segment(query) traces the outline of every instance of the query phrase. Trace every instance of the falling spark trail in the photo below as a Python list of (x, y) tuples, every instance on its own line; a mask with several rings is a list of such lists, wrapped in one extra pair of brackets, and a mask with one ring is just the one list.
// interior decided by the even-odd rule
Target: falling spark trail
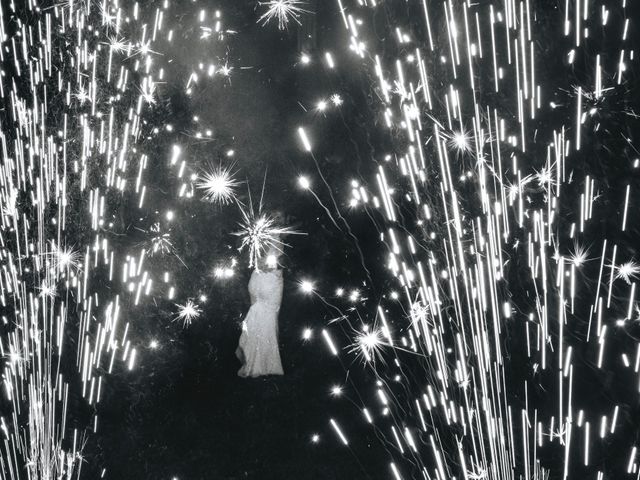
[[(340, 212), (337, 202), (332, 192), (332, 188), (327, 181), (313, 152), (309, 149), (309, 153), (313, 160), (317, 171), (325, 186), (334, 207), (334, 209), (338, 217), (347, 228), (348, 234), (357, 250), (360, 258), (360, 262), (369, 279), (371, 280), (371, 273), (367, 267), (364, 255), (359, 244), (358, 238), (354, 234), (349, 224)], [(341, 233), (343, 231), (338, 225), (336, 220), (334, 219), (329, 210), (320, 200), (318, 196), (312, 191), (314, 197), (327, 213), (332, 222)]]
[[(637, 307), (635, 287), (640, 268), (634, 259), (637, 248), (626, 240), (634, 213), (631, 177), (626, 183), (623, 210), (612, 169), (587, 160), (605, 151), (615, 159), (637, 154), (632, 139), (624, 136), (628, 151), (607, 140), (621, 127), (627, 132), (636, 121), (624, 113), (634, 101), (620, 86), (637, 67), (629, 49), (630, 19), (619, 3), (566, 2), (555, 12), (529, 1), (494, 4), (443, 1), (438, 5), (423, 1), (417, 9), (380, 8), (379, 2), (337, 1), (347, 36), (343, 55), (357, 57), (376, 103), (368, 134), (390, 139), (384, 163), (372, 165), (369, 185), (354, 185), (352, 204), (369, 215), (387, 251), (385, 265), (397, 289), (375, 300), (381, 314), (383, 343), (351, 323), (362, 323), (364, 306), (348, 311), (339, 324), (352, 326), (347, 355), (359, 355), (388, 391), (375, 391), (385, 418), (371, 418), (390, 457), (391, 474), (435, 478), (572, 478), (606, 453), (605, 434), (613, 406), (606, 413), (573, 390), (585, 377), (597, 382), (590, 365), (607, 372), (615, 368), (613, 360), (629, 367), (640, 348), (613, 332), (628, 330)], [(429, 430), (430, 460), (413, 439), (412, 429)], [(602, 235), (600, 262), (587, 257), (595, 235)], [(396, 360), (375, 364), (367, 345), (381, 346), (378, 357)], [(634, 473), (640, 469), (634, 449), (625, 469)], [(349, 63), (333, 48), (335, 71)], [(558, 461), (542, 460), (541, 449), (552, 449)], [(297, 131), (307, 152), (313, 153), (304, 129)], [(622, 161), (618, 175), (628, 176), (632, 162)], [(417, 387), (408, 372), (420, 371), (424, 379)], [(389, 279), (369, 278), (370, 291)], [(611, 219), (620, 229), (627, 236), (620, 238), (611, 230)], [(594, 32), (595, 15), (602, 15), (601, 32)], [(610, 106), (624, 97), (619, 112)], [(613, 4), (620, 17), (610, 19)], [(555, 71), (540, 67), (541, 62), (554, 66)], [(514, 364), (527, 365), (524, 375)], [(586, 68), (574, 68), (578, 59)]]

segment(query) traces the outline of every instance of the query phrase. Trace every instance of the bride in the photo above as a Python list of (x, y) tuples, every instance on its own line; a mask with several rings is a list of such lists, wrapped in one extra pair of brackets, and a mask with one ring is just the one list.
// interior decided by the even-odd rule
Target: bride
[(236, 355), (243, 365), (237, 373), (242, 377), (256, 377), (266, 375), (284, 375), (278, 345), (278, 314), (282, 298), (283, 288), (283, 281), (282, 270), (278, 268), (277, 260), (278, 254), (275, 248), (270, 250), (267, 256), (259, 262), (252, 274), (248, 287), (251, 302), (251, 306), (244, 320)]

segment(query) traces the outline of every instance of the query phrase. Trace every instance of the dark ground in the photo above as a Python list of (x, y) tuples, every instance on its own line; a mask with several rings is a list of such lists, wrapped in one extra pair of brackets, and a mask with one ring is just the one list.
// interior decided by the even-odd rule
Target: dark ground
[[(353, 452), (339, 442), (328, 423), (330, 416), (336, 415), (348, 430), (350, 423), (360, 423), (359, 412), (349, 403), (331, 398), (329, 389), (336, 376), (336, 361), (327, 355), (318, 335), (305, 345), (299, 335), (300, 312), (305, 312), (302, 303), (291, 298), (297, 292), (287, 292), (281, 314), (281, 349), (286, 376), (243, 380), (234, 374), (239, 366), (233, 355), (239, 333), (238, 327), (223, 327), (222, 334), (216, 325), (221, 319), (205, 319), (184, 333), (184, 343), (173, 353), (174, 365), (154, 365), (153, 356), (144, 360), (145, 366), (131, 375), (117, 375), (102, 403), (98, 441), (107, 478), (207, 479), (280, 478), (315, 479), (340, 478), (382, 478), (386, 476), (376, 472), (376, 443), (369, 449)], [(361, 466), (353, 453), (370, 461)], [(313, 433), (321, 436), (318, 443), (311, 442)], [(354, 448), (362, 449), (364, 444), (361, 437)]]

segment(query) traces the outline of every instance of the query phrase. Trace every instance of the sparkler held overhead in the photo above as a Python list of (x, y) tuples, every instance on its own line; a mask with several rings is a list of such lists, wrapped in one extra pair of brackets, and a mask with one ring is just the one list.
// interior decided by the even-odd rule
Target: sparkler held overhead
[(265, 256), (271, 255), (279, 256), (283, 254), (283, 248), (288, 245), (282, 239), (284, 235), (297, 234), (302, 234), (293, 229), (285, 226), (280, 223), (281, 215), (275, 215), (262, 212), (260, 207), (256, 213), (251, 205), (249, 209), (241, 208), (242, 220), (239, 225), (240, 230), (233, 233), (241, 239), (240, 251), (247, 251), (249, 258), (249, 267), (258, 267)]
[(286, 29), (290, 21), (292, 20), (298, 24), (300, 24), (299, 18), (301, 14), (310, 13), (303, 8), (305, 2), (298, 0), (268, 0), (264, 2), (257, 2), (261, 5), (266, 6), (266, 10), (257, 21), (265, 25), (273, 20), (276, 20), (280, 30)]

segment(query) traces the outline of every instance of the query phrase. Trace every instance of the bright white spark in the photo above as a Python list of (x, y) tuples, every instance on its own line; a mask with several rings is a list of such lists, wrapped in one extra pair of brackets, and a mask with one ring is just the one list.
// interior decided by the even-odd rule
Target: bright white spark
[(82, 105), (86, 102), (91, 100), (91, 97), (84, 86), (80, 86), (77, 93), (73, 94), (78, 100), (81, 105)]
[(220, 67), (219, 71), (221, 76), (230, 76), (233, 69), (233, 67), (229, 66), (228, 63), (226, 63)]
[(411, 306), (411, 311), (410, 316), (413, 323), (421, 324), (425, 322), (428, 322), (429, 318), (430, 309), (428, 305), (426, 305), (419, 301), (415, 301)]
[(312, 293), (314, 290), (314, 285), (311, 281), (305, 280), (304, 280), (300, 283), (300, 287), (303, 292), (308, 293)]
[(309, 180), (308, 178), (304, 176), (300, 176), (298, 180), (300, 187), (306, 190), (310, 188), (311, 185)]
[(338, 106), (342, 105), (343, 101), (342, 97), (338, 94), (333, 94), (332, 96), (331, 94), (330, 101), (335, 105), (333, 106)]
[(114, 36), (109, 39), (109, 44), (111, 49), (116, 52), (121, 53), (126, 51), (128, 47), (128, 46), (127, 42), (123, 39), (118, 39), (118, 38)]
[(631, 277), (635, 278), (640, 272), (640, 265), (635, 262), (636, 261), (631, 260), (615, 267), (616, 271), (616, 279), (623, 279), (629, 284), (631, 284)]
[(212, 203), (227, 204), (235, 200), (235, 189), (240, 183), (233, 178), (232, 168), (219, 166), (209, 172), (204, 173), (197, 184), (198, 188), (204, 190), (204, 200)]
[(149, 240), (151, 256), (157, 253), (163, 255), (170, 253), (174, 253), (175, 249), (173, 244), (170, 238), (170, 234), (165, 233), (153, 237)]
[(193, 320), (198, 318), (201, 315), (202, 311), (201, 309), (196, 303), (189, 299), (184, 305), (176, 304), (178, 308), (178, 312), (174, 321), (182, 321), (184, 327), (189, 326)]
[(155, 100), (156, 84), (152, 81), (144, 81), (141, 90), (141, 94), (146, 103), (151, 104), (155, 104)]
[(263, 27), (272, 20), (276, 19), (278, 23), (278, 27), (281, 31), (286, 28), (290, 20), (293, 20), (300, 25), (299, 16), (303, 13), (308, 12), (300, 6), (306, 3), (298, 0), (270, 0), (265, 2), (259, 2), (263, 5), (267, 6), (266, 12), (259, 18), (257, 23), (262, 22)]
[(151, 50), (150, 46), (151, 42), (150, 40), (148, 41), (143, 43), (141, 42), (138, 48), (136, 53), (137, 53), (142, 56), (146, 56), (150, 54), (159, 54), (158, 52)]
[(304, 328), (302, 336), (303, 340), (307, 341), (311, 339), (313, 334), (312, 330), (309, 328)]
[(367, 362), (375, 362), (375, 360), (381, 356), (382, 348), (384, 346), (382, 330), (377, 328), (373, 329), (368, 329), (368, 328), (363, 331), (358, 333), (355, 338), (355, 343), (351, 348), (351, 352), (361, 353)]
[(588, 257), (589, 249), (578, 244), (575, 244), (574, 249), (574, 253), (569, 257), (571, 262), (577, 267), (581, 266), (588, 261)]
[(216, 267), (214, 270), (214, 274), (215, 278), (222, 279), (226, 279), (230, 278), (234, 275), (234, 271), (232, 268), (226, 267)]
[(464, 132), (457, 132), (452, 135), (450, 142), (451, 146), (456, 148), (460, 152), (465, 152), (469, 150), (471, 146), (470, 143), (470, 139), (468, 135)]
[(298, 129), (298, 133), (305, 149), (306, 151), (311, 152), (312, 150), (311, 144), (308, 138), (304, 129), (305, 128), (299, 127)]
[(40, 294), (38, 294), (42, 297), (54, 298), (58, 295), (57, 294), (56, 286), (52, 284), (45, 282), (44, 282), (39, 289), (40, 290)]
[(240, 250), (248, 249), (249, 253), (249, 267), (257, 266), (259, 261), (265, 253), (271, 251), (282, 252), (283, 248), (286, 244), (281, 241), (281, 236), (285, 234), (296, 234), (297, 232), (289, 228), (277, 224), (275, 219), (266, 214), (259, 213), (254, 213), (253, 209), (248, 211), (241, 209), (243, 219), (240, 225), (240, 231), (233, 233), (241, 238), (241, 243)]
[(61, 249), (54, 245), (53, 250), (49, 255), (53, 270), (57, 272), (63, 272), (72, 269), (77, 269), (80, 265), (81, 254), (69, 247)]

